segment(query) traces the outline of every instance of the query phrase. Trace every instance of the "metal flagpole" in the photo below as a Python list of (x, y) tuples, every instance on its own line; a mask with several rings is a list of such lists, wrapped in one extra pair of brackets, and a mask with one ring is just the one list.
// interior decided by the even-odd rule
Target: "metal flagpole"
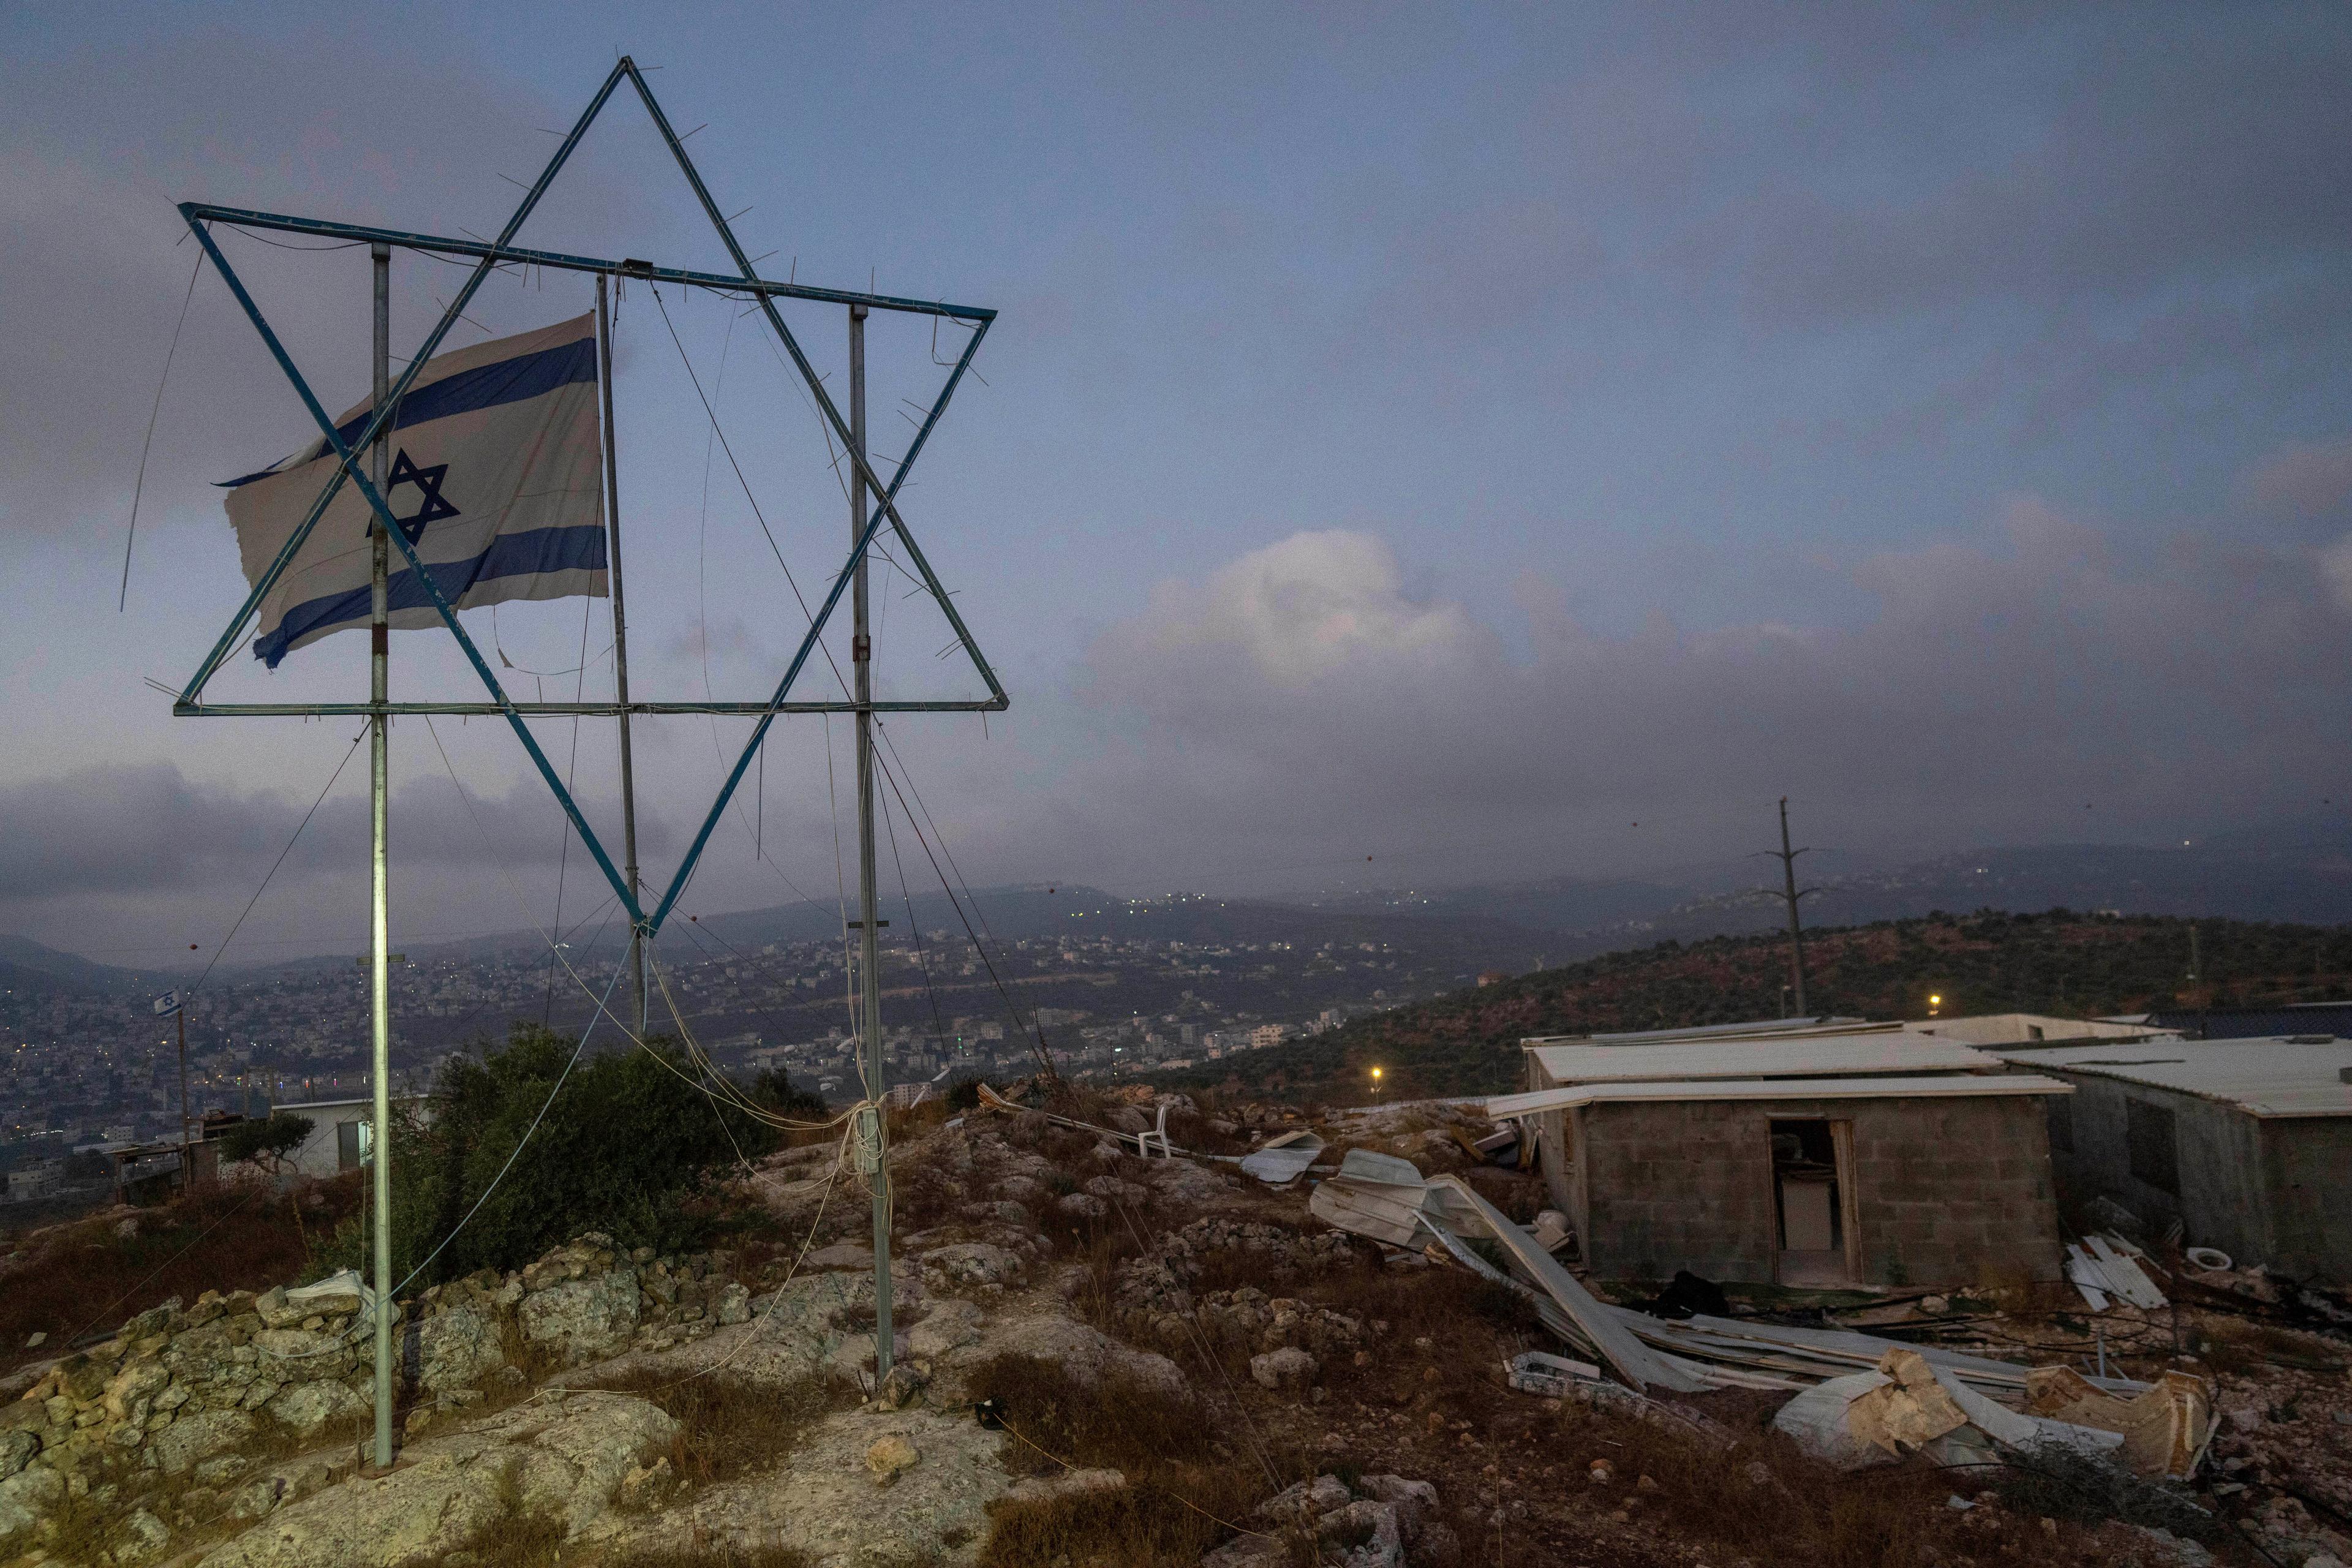
[[(890, 1263), (890, 1205), (879, 1002), (878, 907), (876, 845), (871, 652), (868, 618), (868, 556), (858, 555), (853, 587), (853, 634), (859, 826), (861, 995), (867, 1097), (875, 1102), (870, 1110), (877, 1390), (892, 1368), (893, 1340)], [(865, 304), (849, 307), (850, 446), (856, 455), (850, 484), (852, 548), (863, 539), (866, 524)]]
[[(622, 562), (618, 517), (616, 445), (614, 424), (611, 319), (607, 274), (599, 272), (595, 280), (599, 346), (599, 374), (604, 447), (604, 490), (610, 593), (614, 630), (624, 833), (624, 877), (633, 895), (640, 889), (635, 812), (633, 763)], [(637, 1032), (641, 1038), (646, 1031), (648, 1002), (643, 927), (632, 926), (631, 963), (634, 977)]]
[[(371, 700), (379, 710), (371, 715), (372, 917), (371, 1015), (373, 1142), (373, 1248), (375, 1299), (374, 1462), (379, 1469), (393, 1464), (393, 1365), (394, 1349), (390, 1167), (392, 1150), (390, 1127), (387, 867), (388, 715), (380, 709), (388, 700), (388, 533), (380, 520), (371, 518)], [(371, 246), (373, 277), (373, 401), (379, 410), (390, 395), (389, 245), (379, 243)], [(382, 495), (388, 472), (390, 420), (380, 420), (371, 458), (372, 479)]]

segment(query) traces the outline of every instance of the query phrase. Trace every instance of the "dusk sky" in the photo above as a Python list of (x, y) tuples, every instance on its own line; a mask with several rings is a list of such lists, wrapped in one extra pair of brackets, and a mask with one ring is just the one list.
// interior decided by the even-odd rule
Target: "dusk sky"
[[(172, 718), (169, 700), (244, 597), (217, 482), (274, 463), (316, 434), (217, 277), (173, 206), (194, 199), (448, 234), (496, 232), (622, 50), (635, 57), (768, 275), (992, 307), (1002, 314), (906, 492), (904, 511), (1013, 697), (1009, 713), (891, 720), (902, 763), (971, 883), (1086, 880), (1121, 892), (1250, 892), (1656, 870), (1760, 848), (1783, 794), (1812, 837), (1881, 858), (1997, 843), (2149, 842), (2311, 822), (2347, 797), (2352, 746), (2352, 20), (2340, 6), (1907, 8), (1283, 6), (68, 6), (0, 10), (0, 928), (125, 965), (216, 946), (352, 745), (357, 721)], [(763, 698), (805, 623), (761, 526), (814, 598), (849, 528), (823, 436), (759, 321), (721, 301), (631, 286), (614, 337), (635, 694)], [(394, 726), (394, 942), (545, 923), (591, 914), (603, 894), (503, 723)], [(846, 725), (793, 719), (770, 742), (763, 797), (731, 815), (682, 908), (709, 912), (835, 893), (835, 829), (852, 835)], [(625, 89), (519, 243), (723, 270), (724, 253)], [(238, 934), (234, 958), (360, 951), (367, 928), (362, 747)], [(283, 249), (226, 229), (219, 237), (331, 409), (367, 391), (367, 252)], [(466, 617), (519, 695), (610, 690), (606, 606), (569, 600)], [(663, 883), (747, 727), (672, 717), (637, 730), (648, 876)], [(938, 613), (887, 569), (876, 587), (880, 679), (894, 694), (971, 692)], [(896, 455), (962, 336), (878, 319), (873, 330), (875, 447)], [(265, 670), (240, 651), (211, 690), (219, 700), (363, 699), (365, 636), (344, 633)], [(541, 327), (590, 308), (583, 277), (495, 278), (450, 342)], [(611, 723), (540, 726), (602, 827), (618, 815)], [(394, 262), (394, 354), (413, 351), (463, 272), (408, 255)], [(396, 695), (475, 696), (445, 631), (394, 635)], [(788, 319), (838, 389), (843, 311), (803, 304)], [(156, 411), (126, 604), (115, 607), (149, 412)], [(744, 480), (715, 442), (685, 364), (710, 395)], [(931, 873), (903, 820), (898, 847), (918, 893)]]

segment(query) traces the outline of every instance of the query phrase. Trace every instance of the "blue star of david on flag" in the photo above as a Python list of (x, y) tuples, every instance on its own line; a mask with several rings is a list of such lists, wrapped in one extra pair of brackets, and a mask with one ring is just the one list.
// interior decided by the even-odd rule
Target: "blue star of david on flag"
[(416, 511), (405, 519), (396, 519), (402, 533), (412, 545), (417, 543), (425, 527), (433, 521), (462, 515), (457, 508), (446, 500), (441, 490), (450, 466), (446, 462), (424, 468), (417, 467), (404, 448), (398, 451), (388, 476), (385, 492), (387, 502), (402, 485), (415, 484), (423, 498)]

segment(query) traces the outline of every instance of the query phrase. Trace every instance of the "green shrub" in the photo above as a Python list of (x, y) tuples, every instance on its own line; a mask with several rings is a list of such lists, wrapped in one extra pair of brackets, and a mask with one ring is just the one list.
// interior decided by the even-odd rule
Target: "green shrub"
[[(666, 1037), (652, 1037), (645, 1048), (583, 1059), (563, 1076), (577, 1042), (539, 1026), (518, 1024), (505, 1045), (447, 1059), (437, 1077), (427, 1116), (396, 1115), (393, 1141), (394, 1274), (404, 1276), (449, 1237), (418, 1287), (489, 1268), (512, 1270), (586, 1230), (607, 1233), (621, 1246), (679, 1249), (693, 1245), (710, 1226), (709, 1205), (693, 1201), (738, 1160), (756, 1158), (779, 1145), (777, 1131), (704, 1089), (692, 1066)], [(755, 1103), (791, 1114), (813, 1098), (772, 1072), (743, 1091)], [(338, 1234), (322, 1267), (362, 1264), (369, 1244), (357, 1216)]]
[(275, 1112), (266, 1119), (247, 1121), (231, 1125), (222, 1133), (218, 1153), (223, 1160), (233, 1163), (250, 1162), (275, 1170), (310, 1136), (315, 1125), (310, 1118)]

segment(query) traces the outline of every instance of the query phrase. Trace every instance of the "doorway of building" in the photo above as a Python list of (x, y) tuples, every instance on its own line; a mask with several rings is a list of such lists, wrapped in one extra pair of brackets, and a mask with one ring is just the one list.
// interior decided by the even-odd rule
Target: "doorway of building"
[(1776, 1278), (1782, 1284), (1809, 1289), (1855, 1283), (1848, 1152), (1851, 1124), (1822, 1119), (1774, 1119), (1769, 1121), (1774, 1205), (1778, 1247)]

